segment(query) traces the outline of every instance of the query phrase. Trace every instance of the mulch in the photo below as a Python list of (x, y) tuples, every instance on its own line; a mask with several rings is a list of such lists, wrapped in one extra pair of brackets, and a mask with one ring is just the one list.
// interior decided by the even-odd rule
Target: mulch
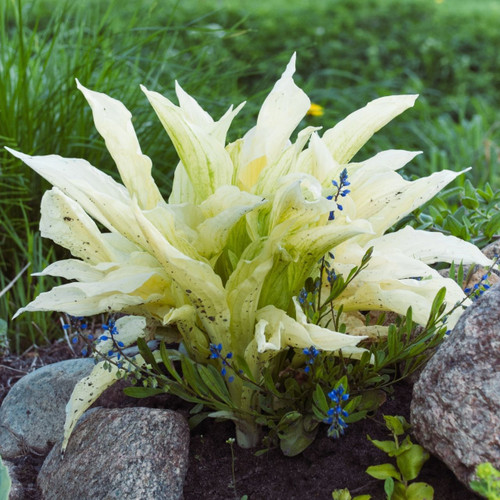
[[(284, 457), (278, 448), (259, 456), (254, 455), (256, 450), (246, 450), (227, 443), (228, 438), (234, 437), (233, 423), (206, 420), (191, 432), (189, 465), (184, 488), (184, 500), (240, 500), (243, 495), (248, 495), (249, 500), (283, 500), (306, 499), (331, 500), (333, 489), (348, 488), (353, 496), (370, 493), (373, 500), (384, 500), (383, 482), (375, 479), (364, 473), (368, 466), (387, 462), (387, 456), (375, 447), (366, 439), (367, 435), (380, 440), (389, 439), (381, 414), (405, 416), (409, 421), (409, 410), (412, 388), (410, 383), (402, 382), (397, 385), (393, 396), (388, 398), (374, 419), (367, 419), (349, 426), (344, 436), (337, 440), (326, 437), (326, 425), (320, 430), (314, 443), (298, 457)], [(0, 403), (15, 382), (25, 374), (41, 366), (77, 356), (66, 342), (58, 342), (50, 346), (31, 350), (20, 356), (6, 355), (0, 358)], [(452, 472), (437, 458), (431, 457), (424, 466), (418, 480), (429, 483), (435, 489), (435, 500), (470, 500), (478, 498), (456, 479)], [(187, 414), (190, 406), (173, 396), (163, 395), (148, 399), (134, 400), (124, 396), (116, 388), (95, 403), (111, 407), (132, 405), (169, 408)], [(25, 488), (25, 499), (40, 499), (41, 495), (36, 485), (36, 477), (45, 457), (34, 450), (26, 450), (26, 454), (13, 460), (18, 478)], [(232, 470), (234, 465), (234, 482)]]

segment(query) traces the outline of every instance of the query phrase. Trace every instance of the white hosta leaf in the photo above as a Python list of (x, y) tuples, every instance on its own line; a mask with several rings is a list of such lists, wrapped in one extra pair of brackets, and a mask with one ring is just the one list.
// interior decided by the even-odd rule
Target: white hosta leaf
[(10, 152), (29, 166), (49, 182), (75, 201), (93, 218), (105, 226), (108, 230), (119, 232), (129, 240), (147, 248), (147, 244), (134, 219), (130, 197), (124, 186), (116, 182), (108, 175), (98, 170), (85, 160), (63, 158), (57, 155), (37, 156), (31, 156), (6, 148)]
[[(136, 217), (153, 250), (155, 256), (162, 265), (166, 273), (180, 288), (186, 295), (191, 303), (196, 309), (199, 317), (210, 338), (213, 343), (227, 343), (230, 319), (230, 313), (227, 305), (226, 294), (220, 278), (207, 263), (192, 259), (182, 253), (170, 244), (167, 240), (143, 214), (136, 206)], [(230, 346), (226, 346), (229, 351)]]
[(95, 126), (100, 134), (105, 140), (106, 146), (117, 166), (121, 177), (131, 196), (135, 195), (141, 208), (150, 209), (157, 205), (163, 199), (151, 175), (152, 162), (148, 156), (143, 155), (132, 124), (132, 115), (121, 102), (104, 94), (87, 89), (76, 79), (78, 89), (82, 92), (92, 109)]
[(198, 103), (194, 98), (184, 91), (177, 81), (175, 83), (176, 92), (179, 103), (179, 107), (184, 111), (187, 121), (205, 131), (224, 146), (227, 133), (233, 119), (239, 112), (245, 103), (241, 103), (234, 111), (232, 105), (217, 123)]
[(256, 126), (243, 137), (244, 143), (241, 153), (241, 169), (238, 175), (238, 179), (243, 189), (250, 190), (257, 181), (261, 170), (267, 165), (271, 165), (276, 162), (288, 143), (290, 136), (305, 115), (310, 106), (310, 101), (306, 94), (293, 82), (296, 55), (294, 54), (282, 76), (264, 102), (259, 113)]
[(94, 221), (87, 215), (80, 205), (64, 194), (57, 187), (45, 192), (42, 198), (40, 228), (42, 237), (48, 238), (70, 251), (72, 255), (92, 264), (115, 259), (115, 253), (102, 237), (102, 235)]
[[(488, 258), (473, 244), (465, 241), (453, 236), (444, 235), (437, 232), (429, 232), (420, 230), (416, 230), (410, 226), (407, 226), (399, 231), (384, 235), (370, 242), (380, 252), (387, 254), (395, 249), (399, 252), (403, 253), (414, 259), (417, 259), (428, 264), (432, 264), (438, 262), (445, 262), (449, 263), (454, 262), (466, 264), (477, 264), (483, 266), (489, 266), (493, 262)], [(419, 273), (414, 276), (420, 276)]]
[(16, 312), (14, 318), (26, 311), (59, 311), (76, 316), (88, 316), (110, 311), (120, 311), (128, 307), (139, 305), (154, 301), (165, 301), (169, 296), (169, 284), (166, 277), (161, 269), (149, 269), (142, 266), (127, 265), (111, 271), (102, 279), (95, 282), (76, 282), (54, 287), (51, 291), (40, 294), (30, 303)]
[(357, 185), (357, 183), (365, 178), (375, 174), (387, 171), (396, 171), (403, 167), (422, 152), (420, 151), (412, 152), (404, 150), (387, 150), (381, 152), (370, 158), (360, 163), (351, 163), (347, 166), (349, 174), (349, 179), (353, 185)]
[(205, 130), (190, 123), (186, 117), (186, 113), (163, 96), (155, 92), (150, 91), (141, 86), (146, 95), (171, 139), (175, 147), (196, 195), (197, 200), (182, 200), (201, 202), (216, 191), (219, 186), (231, 184), (233, 172), (233, 166), (230, 158), (223, 145), (213, 140)]
[[(411, 305), (413, 321), (424, 326), (428, 320), (434, 298), (441, 288), (446, 287), (446, 296), (447, 310), (451, 309), (456, 303), (464, 299), (465, 295), (461, 289), (453, 280), (442, 278), (425, 279), (420, 281), (411, 279), (381, 279), (377, 281), (363, 281), (359, 275), (356, 279), (336, 301), (337, 306), (343, 305), (346, 312), (353, 311), (378, 310), (393, 311), (404, 316)], [(448, 320), (448, 326), (452, 329), (462, 312), (460, 307)], [(469, 305), (470, 301), (466, 301), (465, 305)]]
[(254, 334), (254, 330), (255, 320), (262, 288), (265, 282), (266, 277), (273, 265), (273, 255), (270, 247), (268, 244), (253, 261), (240, 260), (235, 270), (231, 275), (226, 285), (228, 297), (228, 302), (231, 312), (231, 333), (233, 341), (233, 348), (236, 353), (243, 353), (247, 346), (251, 341)]
[(299, 132), (296, 141), (292, 146), (285, 149), (275, 164), (266, 166), (261, 172), (254, 190), (255, 194), (261, 194), (265, 195), (274, 192), (281, 179), (285, 176), (291, 173), (310, 173), (307, 161), (303, 166), (300, 160), (304, 153), (303, 149), (307, 142), (315, 131), (320, 130), (320, 127), (314, 127), (310, 126)]
[[(90, 375), (79, 381), (75, 386), (70, 399), (66, 407), (66, 419), (64, 429), (64, 435), (62, 445), (62, 452), (64, 453), (71, 435), (79, 419), (83, 414), (97, 399), (105, 390), (116, 382), (119, 378), (118, 374), (119, 370), (116, 366), (110, 364), (110, 370), (104, 367), (104, 361), (100, 361), (93, 369)], [(147, 364), (141, 355), (135, 355), (135, 364), (142, 367)], [(124, 361), (121, 371), (125, 374), (129, 368), (135, 368)], [(152, 353), (159, 362), (161, 358), (159, 351), (156, 351)]]
[[(308, 324), (303, 313), (295, 320), (289, 316), (282, 310), (270, 305), (260, 309), (257, 313), (257, 323), (255, 331), (255, 336), (259, 353), (264, 353), (269, 350), (278, 352), (287, 346), (299, 348), (305, 348), (313, 345), (318, 349), (328, 351), (338, 351), (339, 349), (350, 348), (350, 352), (353, 352), (353, 348), (366, 337), (358, 336), (352, 336), (333, 331), (313, 324)], [(365, 350), (357, 348), (360, 352)]]
[(354, 203), (356, 210), (356, 217), (368, 220), (372, 225), (376, 234), (380, 236), (389, 228), (402, 218), (429, 200), (445, 186), (462, 173), (443, 170), (426, 177), (411, 181), (407, 181), (395, 172), (388, 171), (365, 178), (354, 187), (348, 197)]
[(118, 267), (118, 264), (113, 262), (101, 263), (97, 265), (92, 265), (82, 261), (74, 259), (66, 259), (51, 264), (42, 271), (31, 275), (36, 276), (52, 276), (61, 277), (70, 280), (77, 280), (83, 282), (93, 282), (102, 280), (110, 269)]
[(352, 113), (334, 127), (325, 132), (323, 136), (323, 140), (327, 145), (334, 159), (340, 164), (346, 164), (372, 136), (376, 132), (405, 110), (413, 106), (418, 95), (400, 95), (398, 96), (389, 96), (376, 99), (367, 104), (366, 106)]
[(204, 219), (196, 228), (197, 233), (196, 247), (200, 254), (209, 259), (219, 254), (225, 246), (231, 230), (240, 219), (255, 208), (266, 203), (266, 199), (240, 190), (235, 186), (222, 186), (211, 196), (200, 205), (200, 210), (201, 214)]
[(353, 267), (360, 265), (362, 258), (368, 249), (373, 246), (373, 253), (367, 267), (359, 273), (359, 279), (366, 281), (377, 281), (387, 279), (398, 279), (423, 277), (428, 278), (441, 278), (439, 272), (429, 267), (426, 263), (405, 254), (397, 247), (387, 247), (379, 243), (380, 238), (372, 240), (363, 247), (355, 243), (348, 241), (334, 249), (335, 255), (335, 259), (333, 265), (337, 273), (347, 276)]

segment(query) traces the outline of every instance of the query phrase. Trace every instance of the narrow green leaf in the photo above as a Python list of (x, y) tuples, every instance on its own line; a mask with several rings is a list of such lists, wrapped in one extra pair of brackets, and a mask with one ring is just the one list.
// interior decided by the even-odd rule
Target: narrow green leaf
[(144, 398), (168, 392), (168, 385), (164, 389), (145, 387), (128, 387), (124, 388), (123, 392), (128, 396), (136, 398)]
[(146, 362), (147, 364), (151, 365), (154, 370), (158, 373), (161, 373), (161, 369), (157, 363), (152, 352), (148, 346), (146, 341), (141, 336), (137, 340), (137, 344), (140, 353)]

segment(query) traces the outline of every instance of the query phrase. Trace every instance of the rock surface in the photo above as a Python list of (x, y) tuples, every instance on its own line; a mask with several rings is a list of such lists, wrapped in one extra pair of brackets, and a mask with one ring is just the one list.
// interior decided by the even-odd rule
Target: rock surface
[(496, 468), (500, 468), (500, 284), (497, 284), (465, 311), (449, 338), (442, 344), (426, 366), (414, 387), (411, 408), (411, 421), (415, 435), (419, 443), (441, 459), (466, 486), (472, 478), (476, 465), (490, 461)]
[(5, 458), (12, 458), (24, 454), (27, 449), (31, 449), (44, 453), (58, 440), (62, 437), (65, 418), (65, 408), (75, 385), (79, 380), (89, 374), (94, 365), (93, 359), (72, 359), (45, 366), (26, 375), (15, 384), (4, 400), (0, 409), (0, 455)]
[(46, 500), (98, 498), (104, 500), (119, 498), (125, 500), (172, 500), (182, 498), (183, 484), (188, 465), (189, 447), (189, 428), (186, 420), (179, 413), (168, 410), (140, 408), (96, 409), (85, 414), (73, 432), (63, 459), (60, 453), (61, 440), (56, 444), (46, 459), (39, 474), (37, 482)]

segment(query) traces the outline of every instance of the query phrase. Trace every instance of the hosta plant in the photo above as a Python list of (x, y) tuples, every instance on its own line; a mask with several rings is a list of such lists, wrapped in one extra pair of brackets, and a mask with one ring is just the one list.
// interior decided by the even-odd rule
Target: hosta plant
[[(108, 312), (120, 313), (95, 343), (96, 367), (75, 389), (67, 408), (64, 448), (77, 420), (103, 390), (125, 374), (132, 374), (152, 391), (169, 390), (195, 403), (193, 424), (207, 415), (235, 421), (238, 443), (249, 448), (259, 442), (263, 425), (288, 454), (297, 453), (310, 443), (321, 421), (328, 422), (331, 435), (341, 434), (350, 419), (362, 418), (382, 397), (369, 389), (383, 387), (399, 375), (392, 369), (398, 362), (408, 372), (459, 318), (461, 306), (442, 318), (446, 305), (468, 304), (461, 287), (429, 266), (436, 262), (491, 263), (476, 247), (457, 238), (408, 228), (386, 233), (398, 221), (424, 203), (461, 173), (444, 171), (410, 182), (396, 172), (419, 153), (396, 150), (384, 151), (362, 162), (349, 162), (374, 133), (414, 103), (414, 94), (378, 98), (321, 135), (317, 127), (307, 126), (290, 139), (311, 106), (307, 95), (294, 84), (295, 55), (263, 104), (255, 125), (241, 138), (226, 146), (227, 129), (243, 105), (230, 109), (216, 122), (176, 83), (178, 107), (161, 94), (142, 88), (180, 156), (168, 202), (163, 198), (151, 175), (151, 160), (141, 151), (128, 109), (117, 100), (77, 84), (92, 109), (97, 128), (117, 166), (123, 185), (84, 160), (62, 158), (55, 155), (34, 157), (9, 150), (55, 186), (43, 196), (40, 227), (42, 235), (67, 248), (75, 258), (55, 262), (39, 274), (61, 277), (71, 281), (42, 294), (20, 311), (56, 310), (78, 317)], [(380, 314), (384, 311), (407, 316), (390, 327)], [(137, 344), (141, 351), (134, 354), (125, 349)], [(414, 325), (426, 327), (415, 336)], [(178, 350), (166, 344), (178, 342)]]

